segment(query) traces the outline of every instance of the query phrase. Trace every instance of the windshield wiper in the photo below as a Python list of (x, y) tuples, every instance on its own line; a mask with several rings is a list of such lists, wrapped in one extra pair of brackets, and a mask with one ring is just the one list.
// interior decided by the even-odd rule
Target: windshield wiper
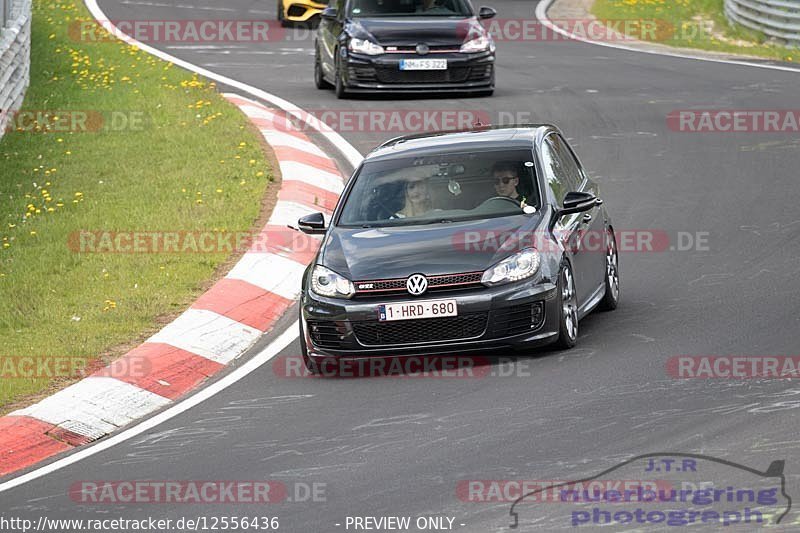
[(420, 225), (445, 224), (450, 224), (454, 222), (453, 220), (449, 219), (435, 219), (425, 222), (419, 222)]

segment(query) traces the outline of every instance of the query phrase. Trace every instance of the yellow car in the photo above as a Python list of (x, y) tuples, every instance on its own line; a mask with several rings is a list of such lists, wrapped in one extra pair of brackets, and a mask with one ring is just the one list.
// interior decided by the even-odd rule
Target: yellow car
[(321, 11), (327, 7), (327, 3), (322, 3), (310, 0), (278, 0), (277, 11), (277, 17), (283, 27), (289, 26), (294, 23), (311, 23), (316, 22)]

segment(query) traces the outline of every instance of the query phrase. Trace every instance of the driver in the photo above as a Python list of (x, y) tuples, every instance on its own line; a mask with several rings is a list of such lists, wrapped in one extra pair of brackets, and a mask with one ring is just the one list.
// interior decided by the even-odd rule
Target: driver
[(437, 0), (423, 0), (422, 4), (417, 6), (416, 11), (427, 14), (448, 14), (454, 12), (446, 6), (439, 5)]
[(404, 207), (391, 218), (403, 218), (420, 216), (432, 210), (432, 204), (429, 192), (428, 183), (426, 178), (418, 177), (413, 177), (405, 181), (403, 185), (404, 197)]
[(521, 200), (519, 192), (517, 188), (519, 184), (519, 172), (517, 163), (507, 161), (499, 161), (493, 167), (492, 172), (494, 179), (494, 186), (497, 196), (506, 197), (517, 200)]

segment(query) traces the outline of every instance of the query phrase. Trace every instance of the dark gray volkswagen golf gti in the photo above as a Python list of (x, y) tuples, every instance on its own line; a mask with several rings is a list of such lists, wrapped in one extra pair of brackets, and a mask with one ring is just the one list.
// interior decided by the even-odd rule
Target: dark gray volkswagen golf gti
[(303, 216), (298, 227), (307, 234), (324, 234), (323, 245), (304, 275), (300, 310), (301, 344), (306, 365), (314, 372), (322, 358), (418, 355), (528, 348), (554, 343), (565, 349), (576, 345), (579, 320), (595, 308), (616, 309), (619, 296), (618, 254), (614, 229), (595, 185), (558, 129), (549, 125), (527, 125), (402, 137), (386, 142), (368, 155), (349, 180), (328, 225), (320, 213)]

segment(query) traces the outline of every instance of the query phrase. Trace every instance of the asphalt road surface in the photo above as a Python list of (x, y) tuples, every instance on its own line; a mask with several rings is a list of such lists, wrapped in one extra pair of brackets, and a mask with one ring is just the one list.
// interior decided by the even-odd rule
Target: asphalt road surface
[[(313, 42), (308, 31), (299, 29), (269, 43), (157, 44), (170, 54), (276, 94), (308, 110), (477, 110), (494, 116), (560, 125), (597, 182), (618, 229), (665, 231), (674, 247), (681, 232), (707, 240), (687, 251), (629, 252), (621, 254), (622, 300), (618, 311), (592, 314), (582, 322), (578, 347), (568, 352), (546, 351), (491, 365), (489, 377), (466, 379), (285, 379), (270, 362), (226, 390), (152, 430), (70, 466), (1, 494), (0, 507), (11, 516), (78, 518), (217, 516), (277, 516), (284, 531), (311, 532), (345, 531), (346, 516), (454, 516), (454, 530), (477, 532), (508, 530), (510, 502), (466, 502), (457, 493), (459, 480), (553, 480), (586, 478), (639, 454), (664, 451), (709, 454), (764, 471), (773, 460), (786, 459), (786, 493), (800, 496), (800, 389), (795, 380), (717, 379), (678, 380), (667, 374), (666, 361), (675, 355), (799, 355), (800, 307), (800, 137), (795, 133), (692, 133), (671, 131), (665, 118), (673, 109), (780, 109), (798, 107), (800, 74), (644, 54), (572, 42), (498, 42), (497, 93), (491, 98), (424, 97), (336, 100), (332, 92), (315, 90), (312, 80)], [(291, 488), (315, 484), (325, 491), (312, 501), (283, 502), (270, 505), (96, 505), (75, 503), (67, 493), (73, 482), (87, 480), (277, 480)], [(147, 1), (103, 0), (100, 4), (110, 19), (275, 19), (275, 1), (235, 0), (171, 0)], [(560, 509), (520, 515), (523, 531), (571, 528)], [(535, 3), (519, 0), (494, 0), (500, 19), (533, 18)], [(342, 135), (363, 153), (396, 132), (342, 131)], [(280, 356), (299, 355), (299, 345), (294, 341)], [(793, 509), (783, 523), (788, 525), (800, 517)], [(252, 353), (270, 341), (268, 335)]]

